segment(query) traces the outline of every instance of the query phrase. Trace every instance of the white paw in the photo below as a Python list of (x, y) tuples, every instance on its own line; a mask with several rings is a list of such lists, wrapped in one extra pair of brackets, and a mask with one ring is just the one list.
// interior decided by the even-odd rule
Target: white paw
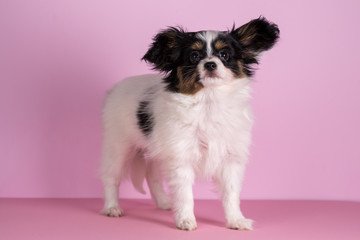
[(185, 218), (187, 219), (182, 219), (178, 221), (177, 220), (176, 227), (181, 230), (185, 230), (189, 231), (194, 230), (197, 228), (197, 224), (195, 218)]
[(227, 227), (231, 229), (244, 230), (253, 230), (252, 226), (253, 224), (253, 220), (244, 218), (240, 218), (238, 219), (227, 221)]
[(110, 217), (119, 217), (124, 215), (123, 210), (116, 206), (117, 207), (110, 207), (102, 210), (102, 213)]

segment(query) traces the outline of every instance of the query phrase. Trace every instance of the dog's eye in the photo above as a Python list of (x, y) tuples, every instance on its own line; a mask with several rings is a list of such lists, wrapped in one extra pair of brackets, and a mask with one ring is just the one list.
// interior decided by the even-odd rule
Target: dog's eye
[(190, 59), (192, 63), (196, 63), (200, 61), (200, 53), (197, 51), (193, 51), (190, 56)]
[(220, 59), (224, 61), (228, 61), (230, 56), (228, 51), (224, 50), (223, 50), (219, 52)]

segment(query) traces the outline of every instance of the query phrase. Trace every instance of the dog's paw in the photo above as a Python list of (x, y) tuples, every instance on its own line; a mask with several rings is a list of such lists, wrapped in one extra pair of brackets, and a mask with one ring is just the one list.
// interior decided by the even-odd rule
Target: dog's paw
[(106, 215), (106, 216), (113, 217), (120, 217), (124, 215), (123, 210), (116, 206), (117, 207), (110, 207), (102, 210), (102, 213)]
[(197, 228), (197, 224), (195, 218), (185, 218), (187, 219), (182, 219), (178, 221), (177, 220), (176, 226), (178, 229), (183, 230), (189, 231), (194, 230)]
[(253, 220), (244, 218), (240, 218), (238, 219), (231, 220), (227, 222), (227, 227), (231, 229), (242, 230), (253, 230), (252, 224), (253, 226)]

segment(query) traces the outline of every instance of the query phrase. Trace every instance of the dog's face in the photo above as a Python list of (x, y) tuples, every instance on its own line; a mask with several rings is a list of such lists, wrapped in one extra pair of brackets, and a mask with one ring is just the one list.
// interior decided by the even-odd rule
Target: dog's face
[(167, 85), (167, 90), (189, 95), (195, 94), (205, 87), (222, 85), (229, 82), (252, 76), (253, 72), (251, 65), (258, 63), (258, 56), (262, 51), (269, 50), (275, 43), (279, 36), (279, 30), (276, 24), (269, 23), (265, 18), (258, 18), (236, 29), (234, 28), (230, 31), (225, 32), (215, 31), (185, 32), (184, 30), (176, 28), (170, 28), (161, 32), (154, 37), (154, 41), (150, 48), (143, 58), (144, 60), (153, 64), (155, 69), (159, 70), (168, 74), (164, 80)]

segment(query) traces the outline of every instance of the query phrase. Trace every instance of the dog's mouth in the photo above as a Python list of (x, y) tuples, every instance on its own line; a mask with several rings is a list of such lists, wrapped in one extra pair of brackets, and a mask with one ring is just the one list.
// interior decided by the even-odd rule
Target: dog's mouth
[(200, 77), (200, 82), (202, 83), (204, 87), (208, 87), (217, 86), (224, 84), (224, 82), (222, 78), (215, 72), (204, 72), (201, 78)]
[(219, 76), (217, 72), (218, 71), (205, 71), (204, 78), (219, 78)]
[(202, 79), (217, 79), (221, 78), (220, 73), (216, 70), (210, 71), (206, 70), (201, 73), (203, 74), (200, 74)]

